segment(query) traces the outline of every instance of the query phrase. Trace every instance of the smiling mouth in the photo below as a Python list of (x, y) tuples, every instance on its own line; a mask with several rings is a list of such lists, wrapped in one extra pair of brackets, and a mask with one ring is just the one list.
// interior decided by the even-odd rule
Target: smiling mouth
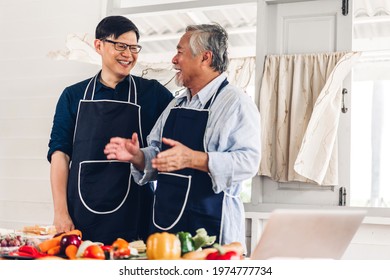
[(119, 61), (118, 60), (119, 64), (126, 66), (130, 65), (131, 63), (131, 61)]

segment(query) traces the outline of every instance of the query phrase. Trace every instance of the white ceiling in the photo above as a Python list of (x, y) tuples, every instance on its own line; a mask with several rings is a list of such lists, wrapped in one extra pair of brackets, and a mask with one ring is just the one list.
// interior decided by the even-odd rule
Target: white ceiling
[[(257, 0), (107, 0), (107, 14), (119, 14), (127, 16), (136, 24), (140, 31), (140, 43), (143, 47), (142, 54), (142, 60), (149, 62), (169, 62), (175, 53), (177, 44), (187, 25), (216, 22), (225, 27), (229, 34), (229, 54), (230, 58), (255, 56), (257, 16)], [(377, 44), (383, 44), (387, 45), (390, 37), (390, 0), (353, 0), (354, 22), (354, 43), (356, 50), (365, 49), (375, 49)], [(281, 0), (286, 2), (303, 1), (301, 0)], [(279, 1), (264, 0), (270, 3)]]
[[(197, 24), (213, 22), (217, 22), (226, 28), (229, 34), (229, 58), (255, 57), (256, 50), (257, 0), (119, 0), (105, 0), (107, 5), (105, 15), (123, 15), (129, 17), (139, 28), (141, 37), (139, 42), (143, 47), (139, 62), (159, 64), (171, 64), (171, 60), (176, 51), (176, 46), (185, 29), (188, 24)], [(389, 50), (390, 42), (390, 0), (354, 0), (354, 50)], [(95, 53), (90, 36), (80, 36), (76, 34), (69, 34), (67, 41), (68, 50), (52, 52), (48, 55), (59, 59), (74, 59), (81, 60), (91, 63), (100, 64), (100, 57)], [(303, 1), (301, 0), (276, 0), (280, 1)], [(273, 2), (273, 0), (264, 0), (268, 2)]]
[(210, 0), (206, 1), (202, 0), (194, 1), (189, 0), (185, 1), (172, 0), (168, 1), (154, 0), (145, 0), (141, 1), (127, 0), (117, 1), (108, 1), (107, 14), (120, 14), (126, 16), (136, 24), (140, 32), (140, 39), (139, 43), (143, 46), (142, 53), (142, 60), (146, 61), (163, 62), (169, 62), (176, 51), (176, 46), (187, 25), (216, 22), (222, 25), (227, 31), (229, 35), (229, 53), (231, 58), (236, 57), (255, 56), (256, 31), (257, 17), (257, 1), (251, 0), (247, 1), (231, 0)]

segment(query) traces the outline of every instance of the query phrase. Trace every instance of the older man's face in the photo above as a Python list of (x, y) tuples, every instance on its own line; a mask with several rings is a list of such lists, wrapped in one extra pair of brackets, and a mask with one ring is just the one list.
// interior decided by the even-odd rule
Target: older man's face
[(189, 43), (190, 37), (190, 32), (186, 32), (181, 38), (177, 46), (177, 54), (173, 57), (172, 62), (174, 64), (174, 68), (179, 72), (176, 75), (176, 81), (177, 85), (186, 87), (191, 88), (191, 84), (195, 83), (199, 74), (200, 74), (202, 57), (201, 55), (193, 56), (190, 47)]

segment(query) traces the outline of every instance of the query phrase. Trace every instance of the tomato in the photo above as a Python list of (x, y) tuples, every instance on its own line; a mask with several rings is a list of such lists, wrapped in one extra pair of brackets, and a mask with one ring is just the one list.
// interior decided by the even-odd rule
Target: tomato
[(86, 248), (83, 255), (84, 258), (88, 258), (99, 259), (104, 260), (105, 259), (105, 255), (103, 250), (101, 247), (101, 246), (94, 244), (95, 245), (91, 245)]
[(120, 259), (127, 258), (131, 255), (130, 254), (129, 242), (124, 239), (120, 238), (117, 238), (112, 244), (113, 258), (116, 259)]
[(128, 248), (129, 244), (127, 241), (121, 238), (117, 238), (112, 244), (112, 247), (115, 249), (119, 249)]

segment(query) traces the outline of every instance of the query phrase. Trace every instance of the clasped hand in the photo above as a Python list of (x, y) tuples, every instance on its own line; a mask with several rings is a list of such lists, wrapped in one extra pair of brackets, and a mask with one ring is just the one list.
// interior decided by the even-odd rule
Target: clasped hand
[(170, 172), (187, 168), (192, 167), (193, 152), (194, 151), (177, 141), (170, 139), (166, 138), (162, 138), (163, 143), (167, 145), (171, 146), (171, 148), (157, 154), (156, 158), (152, 159), (152, 167), (160, 171), (165, 171)]
[[(157, 154), (156, 158), (152, 159), (152, 167), (157, 169), (159, 171), (169, 172), (191, 167), (193, 155), (193, 151), (179, 142), (166, 138), (161, 138), (164, 144), (171, 146), (171, 148)], [(137, 169), (143, 170), (145, 166), (145, 162), (144, 155), (140, 148), (137, 134), (133, 132), (132, 138), (128, 139), (117, 137), (111, 138), (109, 143), (105, 147), (104, 152), (108, 159), (115, 159), (123, 161), (129, 161), (134, 164)]]

